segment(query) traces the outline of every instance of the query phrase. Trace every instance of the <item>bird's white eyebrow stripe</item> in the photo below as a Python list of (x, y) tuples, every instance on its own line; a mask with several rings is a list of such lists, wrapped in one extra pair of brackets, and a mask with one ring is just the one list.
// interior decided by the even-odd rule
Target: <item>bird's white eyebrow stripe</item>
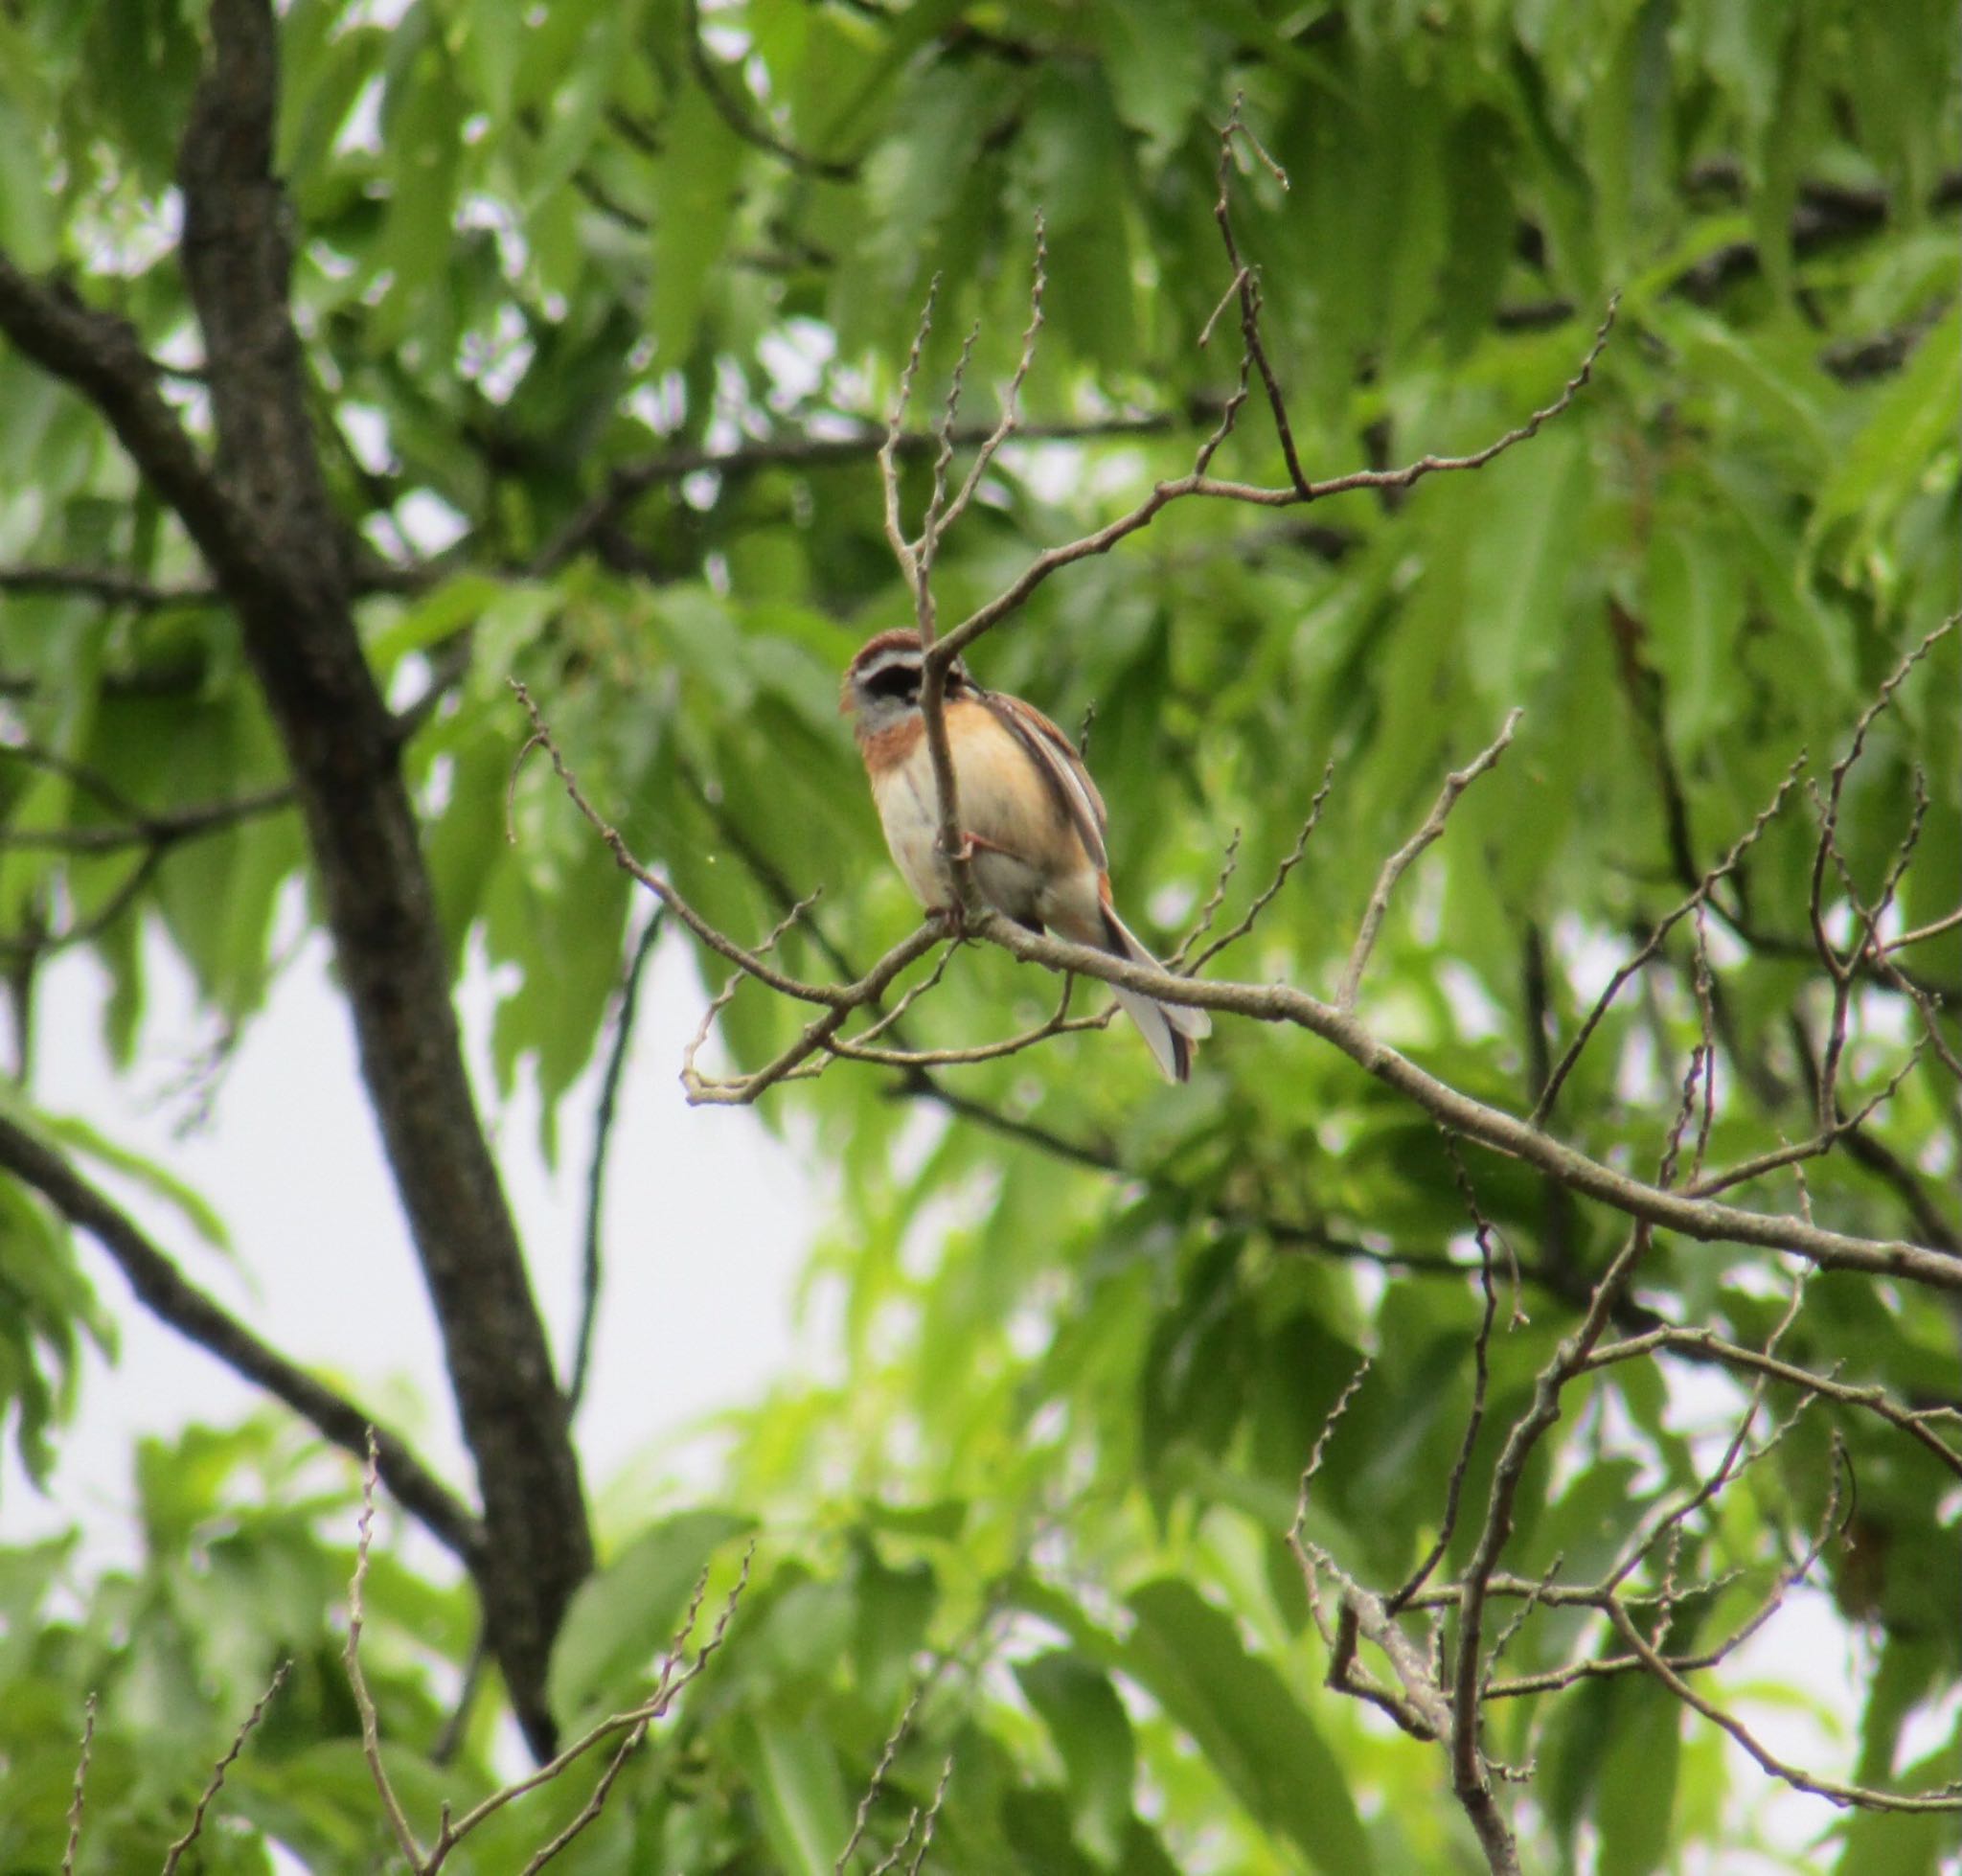
[(858, 674), (859, 681), (866, 682), (891, 670), (903, 669), (919, 672), (923, 665), (923, 654), (917, 651), (897, 648), (883, 652), (861, 669)]

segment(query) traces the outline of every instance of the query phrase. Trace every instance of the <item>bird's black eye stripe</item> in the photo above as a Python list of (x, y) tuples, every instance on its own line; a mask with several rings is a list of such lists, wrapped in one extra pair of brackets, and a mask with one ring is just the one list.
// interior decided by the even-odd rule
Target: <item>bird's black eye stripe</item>
[(910, 699), (918, 695), (923, 675), (917, 664), (896, 663), (878, 668), (864, 680), (864, 687), (872, 696), (899, 699)]

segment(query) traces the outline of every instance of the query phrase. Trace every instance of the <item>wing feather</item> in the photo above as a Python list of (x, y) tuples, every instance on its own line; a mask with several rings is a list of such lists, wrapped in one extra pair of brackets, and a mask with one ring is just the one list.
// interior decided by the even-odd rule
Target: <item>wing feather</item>
[(977, 690), (976, 698), (1031, 756), (1082, 839), (1085, 851), (1100, 874), (1108, 871), (1105, 836), (1107, 818), (1103, 799), (1074, 745), (1049, 718), (1022, 700), (1006, 695)]

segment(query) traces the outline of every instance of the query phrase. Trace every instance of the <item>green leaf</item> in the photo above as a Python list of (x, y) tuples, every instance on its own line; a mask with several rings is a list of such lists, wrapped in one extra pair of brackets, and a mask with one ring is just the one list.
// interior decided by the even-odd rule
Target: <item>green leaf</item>
[(1290, 1840), (1314, 1866), (1332, 1876), (1366, 1876), (1375, 1864), (1343, 1768), (1270, 1663), (1248, 1652), (1231, 1617), (1203, 1600), (1190, 1583), (1163, 1577), (1133, 1592), (1127, 1602), (1136, 1623), (1121, 1663), (1193, 1738), (1256, 1821)]
[(1180, 0), (1100, 0), (1100, 21), (1107, 68), (1119, 117), (1150, 139), (1152, 161), (1162, 162), (1183, 140), (1208, 93), (1209, 71), (1202, 42), (1203, 12)]
[(572, 1601), (555, 1645), (548, 1676), (548, 1695), (554, 1712), (567, 1727), (592, 1706), (626, 1702), (668, 1646), (703, 1569), (720, 1546), (753, 1528), (753, 1521), (733, 1513), (703, 1509), (683, 1513), (653, 1525), (581, 1587)]
[(1599, 1775), (1592, 1813), (1600, 1839), (1598, 1876), (1645, 1876), (1667, 1865), (1672, 1859), (1672, 1818), (1681, 1752), (1682, 1706), (1667, 1689), (1640, 1679), (1622, 1682)]
[(1515, 450), (1483, 471), (1479, 517), (1466, 562), (1466, 665), (1482, 700), (1500, 711), (1529, 700), (1537, 681), (1562, 658), (1569, 630), (1568, 583), (1580, 554), (1579, 512), (1588, 487), (1582, 467), (1586, 439), (1580, 426), (1563, 426), (1543, 435), (1535, 450)]
[(1092, 1856), (1107, 1865), (1118, 1857), (1130, 1828), (1136, 1755), (1129, 1721), (1112, 1684), (1102, 1670), (1075, 1655), (1057, 1651), (1015, 1665), (1015, 1674), (1033, 1708), (1042, 1719), (1066, 1768), (1076, 1838)]
[(811, 1724), (796, 1727), (752, 1715), (736, 1727), (741, 1760), (762, 1811), (764, 1829), (774, 1856), (774, 1867), (789, 1876), (831, 1876), (851, 1830), (851, 1814), (834, 1751)]
[(1678, 753), (1694, 755), (1736, 719), (1744, 706), (1733, 660), (1735, 638), (1745, 626), (1745, 597), (1733, 560), (1722, 536), (1684, 519), (1655, 531), (1646, 569), (1648, 599), (1642, 620), (1654, 641), (1654, 663), (1662, 679), (1668, 732)]
[[(466, 148), (461, 130), (468, 107), (442, 33), (431, 23), (418, 35), (415, 28), (425, 12), (426, 0), (397, 30), (383, 117), (384, 161), (389, 179), (388, 212), (376, 251), (376, 265), (393, 275), (387, 299), (375, 323), (375, 338), (383, 345), (401, 342), (417, 330), (420, 317), (441, 305), (433, 289), (451, 263), (454, 251), (452, 232)], [(418, 333), (424, 344), (433, 334)]]
[(698, 327), (719, 274), (719, 263), (736, 206), (741, 145), (698, 86), (689, 86), (678, 97), (666, 136), (667, 158), (660, 172), (650, 326), (663, 368), (684, 366), (696, 347)]
[(409, 653), (423, 652), (475, 623), (497, 605), (509, 590), (503, 583), (482, 572), (466, 572), (445, 581), (399, 613), (398, 617), (369, 640), (369, 658), (384, 687), (400, 660)]
[(206, 1245), (230, 1258), (235, 1250), (222, 1217), (202, 1194), (163, 1166), (118, 1144), (80, 1117), (36, 1115), (36, 1124), (49, 1137), (123, 1175), (170, 1206)]
[(38, 127), (16, 101), (0, 92), (0, 240), (17, 264), (32, 272), (49, 267), (56, 257), (56, 240), (48, 194), (42, 186), (34, 150)]
[(1962, 396), (1962, 309), (1956, 309), (1919, 341), (1905, 370), (1882, 389), (1820, 489), (1808, 532), (1808, 543), (1821, 561), (1829, 560), (1844, 578), (1853, 578), (1865, 556), (1882, 547), (1902, 508), (1920, 489), (1951, 496), (1957, 481), (1954, 424), (1949, 421)]

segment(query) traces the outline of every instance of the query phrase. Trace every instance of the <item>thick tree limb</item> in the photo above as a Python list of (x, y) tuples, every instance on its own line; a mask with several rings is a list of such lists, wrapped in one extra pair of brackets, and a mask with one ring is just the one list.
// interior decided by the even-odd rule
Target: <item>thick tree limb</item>
[(269, 166), (278, 89), (277, 27), (266, 0), (218, 0), (212, 12), (215, 58), (197, 91), (180, 155), (186, 279), (204, 332), (223, 488), (247, 516), (265, 569), (212, 559), (239, 611), (247, 652), (284, 738), (308, 828), (371, 1093), (436, 1310), (466, 1435), (477, 1463), (488, 1538), (480, 1579), (491, 1642), (535, 1750), (549, 1751), (553, 1730), (542, 1692), (546, 1659), (567, 1599), (591, 1567), (592, 1550), (576, 1454), (511, 1215), (474, 1108), (449, 997), (448, 970), (392, 722), (362, 652), (348, 603), (352, 558), (328, 495), (308, 414), (299, 341), (289, 319), (286, 205)]

